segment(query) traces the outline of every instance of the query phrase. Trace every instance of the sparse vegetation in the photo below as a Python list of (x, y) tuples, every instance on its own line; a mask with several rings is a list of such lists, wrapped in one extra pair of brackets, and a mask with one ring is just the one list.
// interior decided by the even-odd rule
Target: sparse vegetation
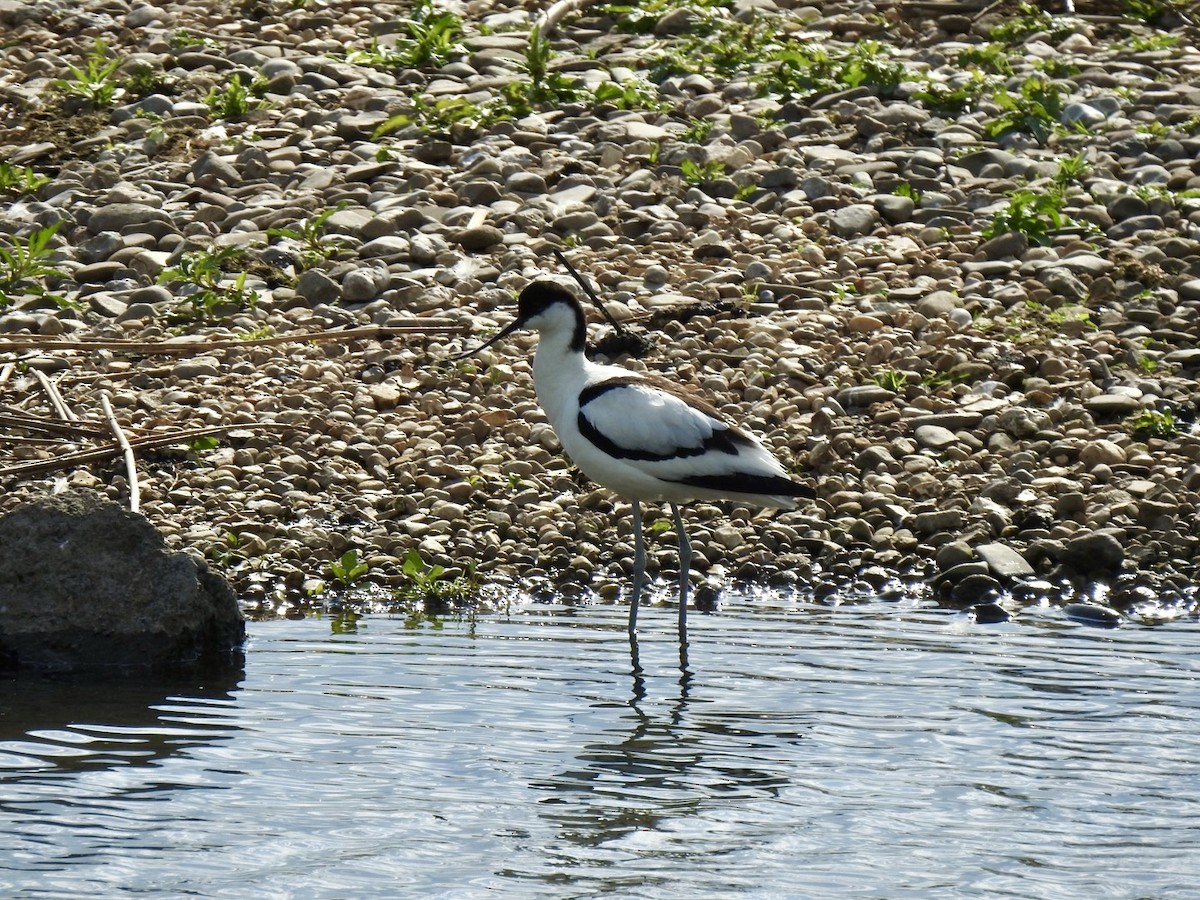
[(1048, 42), (1055, 43), (1075, 32), (1081, 24), (1080, 19), (1067, 15), (1053, 15), (1034, 4), (1022, 2), (1018, 5), (1014, 14), (1006, 16), (1002, 22), (993, 28), (988, 36), (992, 40), (1011, 45), (1021, 45), (1032, 35), (1039, 33), (1045, 34)]
[(1031, 134), (1041, 145), (1045, 145), (1049, 137), (1059, 127), (1059, 117), (1062, 111), (1063, 88), (1041, 76), (1032, 76), (1024, 80), (1017, 93), (1006, 90), (997, 91), (992, 98), (1002, 112), (986, 126), (989, 135), (998, 139), (1015, 132)]
[(71, 77), (54, 79), (50, 84), (66, 96), (80, 99), (96, 109), (107, 108), (123, 95), (125, 90), (115, 75), (124, 61), (111, 55), (107, 45), (101, 38), (97, 38), (83, 66), (67, 65)]
[(44, 185), (51, 180), (47, 177), (39, 174), (28, 166), (18, 166), (6, 161), (0, 161), (0, 191), (12, 195), (33, 195)]
[(176, 266), (164, 270), (159, 277), (159, 283), (180, 285), (185, 289), (179, 300), (177, 310), (184, 321), (214, 322), (234, 313), (255, 308), (258, 294), (245, 286), (247, 276), (245, 270), (230, 276), (229, 268), (241, 260), (245, 251), (239, 247), (224, 247), (218, 249), (194, 251), (183, 254)]
[(698, 163), (690, 159), (684, 159), (680, 165), (684, 182), (690, 185), (704, 185), (725, 176), (725, 166), (718, 160), (709, 160), (703, 163)]
[(35, 230), (25, 237), (5, 235), (0, 240), (0, 310), (10, 306), (19, 296), (28, 294), (49, 297), (61, 306), (71, 305), (62, 298), (48, 292), (43, 279), (60, 276), (64, 273), (49, 262), (53, 252), (51, 243), (61, 224), (57, 222)]
[(407, 554), (401, 568), (407, 583), (396, 592), (397, 598), (407, 601), (462, 604), (472, 601), (478, 593), (479, 583), (471, 569), (461, 574), (451, 575), (443, 566), (436, 564), (427, 564), (416, 549), (411, 549)]
[(902, 393), (908, 384), (908, 377), (905, 373), (892, 369), (887, 369), (874, 375), (873, 379), (879, 386), (896, 393)]
[(1180, 433), (1173, 410), (1168, 407), (1162, 410), (1146, 409), (1130, 417), (1125, 424), (1131, 436), (1141, 440), (1154, 439), (1171, 439)]
[(1044, 190), (1020, 189), (1011, 194), (1007, 205), (995, 213), (991, 223), (983, 228), (981, 234), (983, 238), (988, 239), (1004, 233), (1012, 232), (1022, 235), (1033, 244), (1045, 245), (1050, 243), (1053, 232), (1072, 227), (1095, 228), (1064, 213), (1065, 198), (1061, 190)]
[(329, 563), (328, 570), (330, 575), (338, 586), (343, 589), (351, 589), (366, 576), (370, 568), (367, 562), (361, 559), (357, 550), (352, 548), (347, 550), (338, 558)]
[(781, 51), (776, 55), (777, 63), (768, 82), (768, 89), (788, 99), (807, 99), (820, 94), (862, 86), (871, 87), (886, 95), (893, 91), (905, 77), (906, 71), (903, 63), (891, 57), (892, 50), (880, 42), (867, 40), (856, 43), (849, 50), (833, 52), (817, 44), (806, 45)]
[(333, 259), (348, 252), (348, 242), (344, 237), (326, 234), (328, 222), (332, 215), (347, 207), (344, 202), (300, 221), (293, 226), (273, 228), (267, 230), (268, 236), (285, 238), (299, 245), (298, 261), (300, 269), (308, 269), (326, 260)]
[(248, 84), (244, 83), (240, 74), (235, 74), (224, 88), (213, 87), (206, 96), (204, 101), (214, 116), (222, 119), (233, 120), (244, 118), (252, 112), (262, 107), (265, 102), (259, 96), (265, 89), (265, 81), (257, 79)]
[(367, 50), (348, 50), (344, 57), (350, 62), (382, 68), (429, 68), (441, 66), (466, 52), (463, 43), (463, 21), (457, 14), (449, 10), (436, 8), (430, 0), (419, 0), (408, 18), (402, 21), (405, 31), (390, 48), (383, 46), (375, 39)]

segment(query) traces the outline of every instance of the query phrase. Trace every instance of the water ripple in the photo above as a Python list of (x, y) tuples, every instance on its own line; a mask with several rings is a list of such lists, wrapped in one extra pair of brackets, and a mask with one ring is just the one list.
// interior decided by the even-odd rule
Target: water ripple
[(1181, 897), (1191, 895), (1200, 833), (1200, 778), (1194, 772), (1200, 709), (1196, 622), (1101, 631), (1036, 612), (1004, 626), (969, 626), (949, 611), (877, 603), (831, 609), (759, 597), (692, 620), (691, 675), (679, 673), (670, 609), (647, 609), (634, 672), (619, 606), (574, 609), (547, 606), (412, 629), (396, 618), (368, 618), (357, 634), (333, 635), (321, 620), (254, 624), (244, 676), (227, 684), (101, 689), (8, 683), (0, 690), (0, 894), (37, 897), (130, 893), (153, 897), (343, 897), (351, 895), (671, 898), (744, 894), (756, 897)]

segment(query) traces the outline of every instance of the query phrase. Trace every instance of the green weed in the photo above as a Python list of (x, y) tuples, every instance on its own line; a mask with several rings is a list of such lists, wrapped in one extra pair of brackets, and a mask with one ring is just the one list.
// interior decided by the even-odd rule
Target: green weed
[(391, 48), (381, 46), (375, 39), (367, 50), (348, 50), (344, 56), (348, 62), (380, 68), (419, 68), (438, 67), (467, 52), (463, 42), (463, 21), (457, 14), (451, 11), (437, 9), (430, 0), (419, 0), (414, 7), (411, 15), (403, 21), (404, 33)]
[(1126, 422), (1126, 428), (1133, 437), (1140, 440), (1144, 440), (1153, 438), (1168, 439), (1178, 436), (1180, 431), (1173, 412), (1169, 407), (1161, 411), (1148, 409), (1131, 416)]
[(930, 83), (926, 86), (913, 92), (913, 98), (920, 101), (933, 112), (945, 116), (957, 116), (974, 107), (983, 95), (994, 88), (994, 79), (976, 70), (969, 73), (969, 77), (959, 83), (953, 85), (945, 83)]
[(61, 306), (72, 305), (62, 298), (47, 292), (41, 279), (63, 275), (59, 268), (50, 264), (49, 260), (53, 253), (51, 242), (61, 223), (57, 222), (34, 231), (24, 238), (7, 235), (3, 236), (0, 246), (0, 309), (8, 307), (21, 295), (30, 294), (49, 297)]
[(378, 139), (413, 124), (426, 134), (448, 134), (453, 126), (460, 124), (470, 128), (482, 126), (490, 120), (487, 110), (460, 97), (439, 99), (431, 102), (422, 95), (417, 94), (412, 97), (412, 110), (392, 117), (379, 125), (374, 132), (374, 138)]
[(715, 121), (707, 118), (694, 118), (689, 121), (687, 129), (679, 134), (679, 140), (684, 142), (702, 144), (707, 142), (715, 126)]
[(1177, 35), (1164, 32), (1156, 32), (1149, 35), (1132, 35), (1129, 40), (1130, 49), (1136, 52), (1144, 52), (1169, 49), (1173, 49), (1179, 45), (1180, 39)]
[(893, 369), (890, 369), (877, 373), (873, 377), (874, 382), (882, 387), (895, 393), (900, 393), (904, 391), (908, 383), (908, 376), (904, 373)]
[(436, 8), (430, 0), (418, 0), (411, 15), (404, 23), (407, 31), (407, 38), (398, 42), (394, 51), (402, 60), (400, 64), (406, 67), (438, 67), (467, 52), (462, 42), (463, 30), (461, 18), (453, 12)]
[(995, 213), (992, 222), (981, 231), (982, 237), (988, 239), (1004, 233), (1014, 232), (1022, 235), (1033, 244), (1048, 245), (1054, 232), (1069, 227), (1095, 228), (1062, 212), (1066, 199), (1060, 190), (1037, 191), (1029, 189), (1022, 189), (1011, 193), (1007, 206)]
[(832, 53), (823, 47), (813, 44), (781, 51), (776, 57), (778, 62), (766, 87), (786, 98), (804, 100), (825, 93), (863, 86), (876, 88), (882, 94), (890, 94), (905, 77), (906, 71), (903, 63), (889, 58), (890, 50), (877, 41), (866, 40), (854, 44), (849, 50)]
[(591, 102), (611, 105), (618, 109), (639, 110), (654, 110), (667, 108), (671, 105), (661, 99), (655, 86), (641, 77), (621, 82), (610, 81), (599, 84), (592, 93)]
[(690, 185), (703, 185), (724, 177), (725, 173), (725, 165), (717, 160), (709, 160), (703, 163), (698, 163), (690, 159), (685, 159), (679, 164), (684, 182)]
[(329, 573), (336, 583), (344, 589), (349, 589), (361, 580), (369, 571), (369, 564), (360, 559), (358, 551), (352, 548), (347, 550), (337, 559), (329, 563), (328, 567)]
[(48, 177), (38, 174), (30, 166), (18, 166), (6, 161), (0, 161), (0, 192), (16, 195), (28, 195), (35, 194), (39, 189), (50, 181)]
[(997, 139), (1015, 132), (1029, 133), (1043, 146), (1058, 126), (1059, 116), (1062, 111), (1063, 89), (1057, 85), (1040, 76), (1030, 76), (1022, 84), (1017, 94), (1004, 89), (994, 93), (993, 100), (1003, 111), (985, 127), (989, 135)]
[(70, 97), (79, 98), (97, 109), (109, 107), (124, 94), (124, 89), (115, 76), (122, 63), (122, 59), (112, 57), (106, 43), (100, 38), (96, 38), (91, 52), (88, 56), (83, 67), (68, 65), (71, 79), (58, 78), (52, 81), (50, 86)]
[(346, 207), (346, 203), (342, 202), (311, 217), (302, 220), (293, 226), (267, 229), (267, 235), (274, 237), (280, 237), (295, 241), (300, 245), (299, 261), (301, 269), (308, 269), (326, 260), (335, 258), (346, 253), (349, 249), (348, 241), (339, 235), (326, 235), (327, 223), (331, 216)]
[(261, 93), (265, 88), (265, 80), (257, 78), (249, 84), (244, 83), (240, 74), (235, 74), (225, 88), (212, 87), (203, 101), (216, 118), (231, 120), (242, 119), (252, 112), (264, 106), (265, 102), (255, 92)]
[(179, 299), (177, 313), (186, 321), (214, 322), (235, 313), (257, 306), (257, 292), (244, 286), (247, 276), (244, 271), (236, 274), (231, 283), (227, 281), (228, 268), (241, 259), (245, 251), (239, 247), (224, 247), (216, 250), (202, 250), (185, 253), (176, 266), (162, 271), (158, 279), (160, 284), (172, 284), (188, 286), (192, 289)]
[(1085, 178), (1091, 174), (1093, 166), (1087, 161), (1086, 154), (1082, 151), (1071, 157), (1065, 157), (1059, 160), (1058, 166), (1052, 180), (1061, 189), (1071, 184), (1082, 184)]
[(1053, 15), (1033, 4), (1022, 2), (1017, 7), (1015, 14), (1009, 16), (1000, 24), (993, 28), (988, 36), (992, 40), (1011, 45), (1021, 45), (1030, 35), (1041, 32), (1046, 34), (1050, 43), (1057, 43), (1076, 31), (1081, 21), (1071, 16)]
[(1013, 70), (1010, 54), (1010, 49), (996, 43), (988, 43), (977, 46), (969, 47), (959, 52), (956, 58), (957, 65), (963, 68), (979, 70), (984, 73), (1007, 76), (1013, 74)]
[(418, 551), (410, 548), (401, 569), (407, 583), (397, 591), (397, 597), (407, 601), (427, 601), (465, 603), (475, 599), (479, 586), (472, 567), (464, 574), (451, 577), (443, 566), (436, 564), (426, 564)]
[(1122, 0), (1123, 17), (1130, 20), (1152, 26), (1172, 12), (1181, 13), (1186, 11), (1191, 4), (1182, 0)]

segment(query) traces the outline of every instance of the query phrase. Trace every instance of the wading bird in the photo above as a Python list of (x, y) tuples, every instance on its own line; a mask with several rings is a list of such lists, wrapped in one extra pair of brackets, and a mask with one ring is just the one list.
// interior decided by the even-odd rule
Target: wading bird
[(666, 501), (673, 514), (678, 541), (680, 570), (678, 619), (681, 648), (686, 645), (686, 620), (691, 550), (679, 504), (695, 500), (732, 500), (763, 507), (795, 509), (795, 497), (813, 497), (813, 488), (790, 478), (783, 467), (756, 438), (727, 420), (712, 406), (668, 381), (620, 367), (593, 363), (585, 357), (586, 321), (581, 303), (566, 289), (553, 281), (534, 281), (519, 294), (517, 318), (483, 345), (456, 358), (470, 357), (519, 329), (535, 330), (540, 335), (532, 366), (537, 397), (566, 453), (587, 477), (631, 501), (635, 555), (628, 628), (633, 641), (646, 564), (641, 507), (642, 501)]

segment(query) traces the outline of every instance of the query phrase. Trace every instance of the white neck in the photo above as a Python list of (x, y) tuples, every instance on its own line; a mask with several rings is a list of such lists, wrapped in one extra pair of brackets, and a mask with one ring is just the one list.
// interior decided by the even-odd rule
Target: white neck
[(586, 384), (588, 368), (592, 365), (586, 358), (583, 352), (569, 347), (571, 336), (569, 331), (549, 329), (541, 333), (533, 362), (533, 371), (535, 388), (539, 402), (556, 431), (560, 432), (567, 419), (573, 418), (577, 412), (578, 395)]

